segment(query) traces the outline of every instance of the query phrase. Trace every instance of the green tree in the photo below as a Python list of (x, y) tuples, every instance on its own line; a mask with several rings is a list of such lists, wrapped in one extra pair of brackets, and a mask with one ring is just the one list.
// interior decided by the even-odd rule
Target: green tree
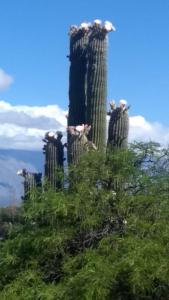
[[(73, 175), (70, 187), (62, 191), (55, 191), (49, 190), (42, 193), (34, 191), (29, 200), (22, 204), (24, 221), (18, 230), (14, 228), (10, 233), (8, 238), (0, 243), (0, 299), (19, 300), (26, 299), (35, 300), (39, 299), (44, 300), (87, 300), (139, 300), (143, 299), (164, 300), (168, 299), (169, 289), (169, 260), (168, 256), (169, 234), (169, 150), (160, 148), (158, 144), (150, 143), (146, 144), (140, 143), (131, 146), (130, 150), (119, 151), (110, 155), (93, 152), (84, 155), (77, 167), (73, 167)], [(119, 182), (115, 189), (115, 182)]]

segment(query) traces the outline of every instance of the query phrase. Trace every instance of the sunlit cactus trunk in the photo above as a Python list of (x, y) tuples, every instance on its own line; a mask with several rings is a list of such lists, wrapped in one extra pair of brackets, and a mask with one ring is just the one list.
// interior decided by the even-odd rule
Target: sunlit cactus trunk
[(107, 40), (106, 33), (101, 30), (94, 30), (94, 28), (89, 40), (88, 53), (88, 64), (87, 87), (87, 123), (91, 125), (91, 131), (89, 135), (89, 138), (98, 148), (100, 150), (104, 149), (106, 145), (106, 108), (107, 86), (107, 67), (106, 63), (107, 47)]
[(88, 140), (87, 136), (88, 136), (90, 129), (91, 131), (91, 126), (86, 125), (82, 124), (84, 125), (74, 126), (70, 126), (68, 127), (68, 131), (70, 138), (68, 146), (68, 163), (73, 165), (77, 165), (82, 155), (87, 151), (91, 149), (97, 150), (94, 144), (89, 141)]
[[(103, 26), (101, 20), (95, 20), (93, 24), (82, 23), (79, 28), (73, 26), (70, 31), (70, 64), (69, 87), (69, 105), (68, 126), (76, 126), (86, 124), (91, 125), (91, 130), (89, 136), (89, 141), (95, 145), (99, 151), (106, 148), (106, 107), (107, 85), (107, 33), (115, 29), (110, 22), (106, 21)], [(77, 139), (78, 143), (78, 146), (70, 146), (69, 144), (73, 142), (68, 130), (68, 163), (71, 163), (72, 152), (71, 148), (74, 147), (73, 153), (75, 153), (75, 149), (79, 152), (81, 146), (83, 151), (83, 143), (79, 143), (79, 139)]]
[(62, 187), (63, 181), (63, 173), (64, 153), (64, 146), (61, 141), (62, 135), (61, 133), (58, 133), (56, 137), (53, 133), (47, 133), (44, 140), (45, 144), (43, 150), (44, 155), (45, 153), (45, 178), (50, 187), (55, 190)]
[[(127, 149), (128, 145), (129, 122), (129, 120), (128, 111), (129, 107), (126, 107), (126, 103), (125, 99), (120, 101), (120, 106), (116, 108), (114, 103), (110, 103), (111, 108), (111, 112), (109, 113), (110, 117), (108, 131), (108, 136), (107, 147), (108, 153), (114, 151), (112, 152), (116, 152), (116, 156), (119, 153), (121, 161), (126, 159), (125, 155), (125, 151), (124, 153), (120, 151), (120, 153), (119, 150), (123, 151)], [(122, 179), (119, 175), (115, 176), (112, 182), (112, 186), (114, 191), (118, 193), (122, 192), (124, 189), (125, 185)], [(118, 168), (117, 164), (111, 166), (114, 168), (115, 173), (117, 172)]]
[(86, 149), (86, 146), (87, 140), (85, 136), (77, 137), (79, 136), (71, 136), (70, 138), (70, 142), (68, 156), (68, 160), (69, 164), (77, 165), (79, 161), (81, 156), (85, 153)]
[(110, 115), (110, 118), (108, 130), (108, 139), (107, 146), (108, 144), (108, 149), (126, 149), (128, 146), (128, 140), (129, 126), (129, 122), (128, 109), (123, 109), (122, 107), (118, 107), (114, 109), (113, 109)]
[(24, 177), (24, 195), (27, 196), (32, 192), (30, 191), (39, 187), (41, 187), (42, 183), (41, 182), (42, 174), (40, 173), (30, 173), (28, 171)]
[(77, 29), (73, 28), (75, 29), (70, 30), (70, 53), (69, 57), (70, 61), (69, 82), (69, 107), (68, 126), (74, 126), (80, 124), (86, 124), (86, 82), (87, 62), (87, 58), (86, 53), (88, 42), (88, 30), (81, 29)]
[(35, 189), (43, 187), (42, 186), (42, 174), (40, 173), (33, 173), (29, 172), (25, 169), (21, 169), (16, 173), (24, 178), (23, 186), (24, 184), (24, 193), (23, 200), (29, 199), (30, 196), (32, 191)]

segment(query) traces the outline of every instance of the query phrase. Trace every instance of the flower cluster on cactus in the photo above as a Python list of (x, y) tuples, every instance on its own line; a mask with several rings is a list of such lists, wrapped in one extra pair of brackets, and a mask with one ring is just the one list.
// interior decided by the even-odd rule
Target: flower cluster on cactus
[(72, 35), (74, 35), (81, 31), (85, 32), (89, 32), (90, 33), (94, 30), (99, 30), (104, 32), (116, 31), (116, 30), (113, 24), (109, 21), (105, 21), (104, 24), (100, 19), (96, 19), (92, 22), (82, 22), (79, 26), (75, 25), (71, 25), (70, 28), (69, 34)]
[(68, 131), (71, 135), (75, 135), (76, 136), (81, 137), (83, 134), (87, 136), (88, 135), (91, 128), (91, 126), (83, 124), (82, 125), (72, 126), (68, 126)]
[(95, 150), (97, 149), (95, 145), (90, 141), (88, 140), (88, 136), (91, 129), (91, 126), (86, 124), (81, 124), (83, 125), (72, 126), (68, 126), (67, 130), (69, 135), (68, 154), (68, 163), (71, 164), (76, 165), (79, 161), (81, 156), (87, 151), (91, 150)]

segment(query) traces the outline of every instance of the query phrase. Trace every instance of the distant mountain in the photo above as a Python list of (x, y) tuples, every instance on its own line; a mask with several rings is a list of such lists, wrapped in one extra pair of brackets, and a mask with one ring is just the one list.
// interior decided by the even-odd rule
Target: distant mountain
[(20, 200), (23, 193), (23, 183), (22, 185), (23, 179), (15, 174), (18, 169), (26, 168), (28, 171), (43, 172), (43, 156), (42, 151), (37, 151), (15, 150), (10, 150), (0, 149), (0, 206), (6, 206), (14, 204), (18, 204), (21, 200)]

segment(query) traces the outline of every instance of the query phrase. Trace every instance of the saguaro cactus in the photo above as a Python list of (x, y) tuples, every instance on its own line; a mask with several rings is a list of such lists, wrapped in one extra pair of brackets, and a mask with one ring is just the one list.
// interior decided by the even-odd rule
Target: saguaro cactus
[(61, 173), (63, 171), (64, 155), (64, 146), (61, 141), (62, 137), (62, 133), (61, 132), (57, 132), (56, 134), (52, 132), (47, 132), (44, 139), (42, 140), (46, 143), (45, 144), (43, 148), (43, 152), (45, 155), (45, 177), (50, 186), (54, 189), (60, 188), (62, 186)]
[(80, 157), (84, 154), (84, 152), (90, 150), (88, 149), (92, 149), (96, 150), (96, 148), (94, 144), (92, 142), (88, 141), (87, 135), (88, 135), (91, 128), (91, 126), (86, 125), (82, 124), (84, 125), (73, 126), (69, 126), (68, 128), (68, 132), (70, 136), (70, 138), (68, 146), (68, 160), (69, 164), (73, 164), (76, 165), (79, 161)]
[(29, 198), (30, 196), (31, 191), (34, 189), (42, 186), (42, 180), (41, 182), (42, 174), (40, 173), (33, 173), (29, 172), (25, 169), (20, 169), (22, 170), (18, 170), (17, 175), (19, 175), (23, 177), (24, 179), (24, 183), (23, 181), (24, 187), (24, 194), (23, 198), (24, 200)]
[(70, 61), (69, 84), (69, 107), (68, 126), (74, 126), (85, 123), (86, 115), (86, 84), (87, 62), (87, 51), (89, 32), (89, 27), (87, 23), (82, 23), (79, 27), (75, 26), (71, 26), (70, 31), (70, 53), (69, 57)]
[(127, 102), (124, 100), (120, 100), (120, 105), (116, 109), (115, 104), (115, 103), (110, 102), (111, 112), (109, 113), (110, 117), (110, 118), (108, 130), (108, 140), (107, 145), (108, 143), (108, 149), (123, 149), (127, 148), (128, 142), (129, 124), (129, 120), (128, 111), (129, 107), (126, 107)]
[(87, 84), (87, 123), (91, 126), (91, 130), (89, 134), (89, 138), (98, 148), (100, 150), (104, 149), (106, 145), (106, 107), (107, 85), (107, 66), (106, 62), (107, 52), (107, 33), (115, 29), (110, 22), (106, 21), (102, 27), (100, 20), (95, 20), (91, 30), (91, 33), (89, 37), (88, 54), (88, 61)]
[[(95, 144), (99, 150), (105, 148), (106, 140), (106, 105), (107, 83), (107, 68), (106, 64), (107, 44), (107, 33), (115, 29), (111, 23), (106, 21), (102, 27), (100, 20), (95, 20), (93, 25), (85, 23), (82, 23), (80, 27), (72, 26), (70, 32), (70, 59), (69, 92), (69, 107), (68, 126), (76, 126), (80, 124), (87, 124), (91, 125), (91, 130), (89, 134), (89, 140)], [(68, 130), (68, 146), (70, 139), (70, 135)]]

